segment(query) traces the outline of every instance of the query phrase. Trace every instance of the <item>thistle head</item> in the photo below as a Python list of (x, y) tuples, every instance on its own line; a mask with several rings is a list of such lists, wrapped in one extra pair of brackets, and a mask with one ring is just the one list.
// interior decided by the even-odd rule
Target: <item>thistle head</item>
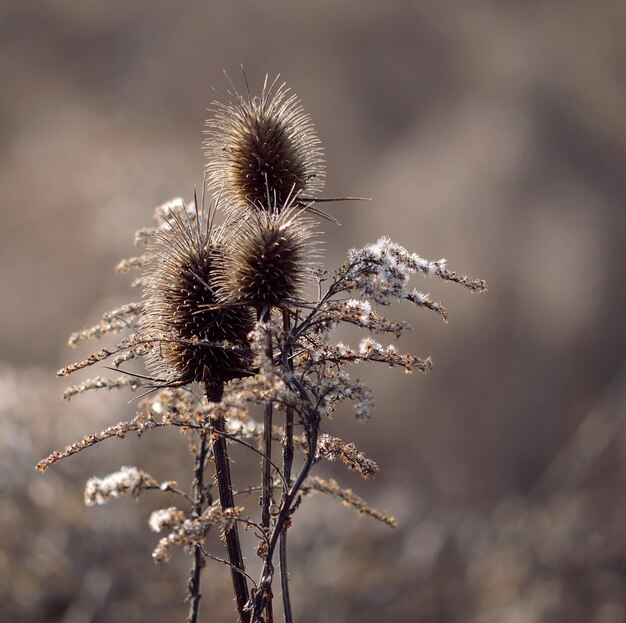
[(303, 208), (296, 207), (293, 203), (278, 209), (274, 206), (270, 210), (252, 211), (234, 227), (230, 230), (225, 245), (228, 250), (223, 257), (215, 283), (219, 288), (219, 297), (231, 303), (248, 305), (258, 310), (283, 305), (300, 297), (302, 288), (307, 278), (311, 276), (312, 261), (316, 254), (314, 222), (302, 214)]
[(309, 116), (304, 111), (298, 99), (284, 85), (276, 86), (278, 77), (268, 86), (267, 76), (260, 96), (240, 95), (235, 89), (229, 100), (215, 103), (215, 116), (207, 121), (207, 137), (204, 144), (208, 162), (206, 167), (208, 188), (224, 199), (227, 207), (232, 211), (249, 211), (251, 206), (268, 211), (273, 205), (284, 206), (290, 196), (313, 198), (323, 189), (324, 181), (323, 152)]
[(155, 345), (147, 357), (147, 364), (163, 383), (171, 385), (183, 385), (193, 382), (205, 383), (208, 397), (219, 400), (224, 382), (247, 375), (250, 362), (246, 337), (254, 325), (250, 310), (243, 307), (222, 308), (217, 298), (215, 285), (216, 267), (221, 261), (223, 250), (221, 229), (212, 227), (211, 217), (198, 212), (195, 221), (173, 212), (157, 232), (154, 242), (147, 248), (146, 267), (147, 278), (144, 293), (143, 333), (155, 339)]

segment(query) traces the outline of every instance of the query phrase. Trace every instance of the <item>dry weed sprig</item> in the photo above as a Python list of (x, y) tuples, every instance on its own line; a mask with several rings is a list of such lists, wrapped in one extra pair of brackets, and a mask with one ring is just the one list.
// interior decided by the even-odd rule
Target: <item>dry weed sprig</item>
[(379, 470), (379, 466), (372, 460), (368, 458), (361, 452), (356, 447), (353, 443), (346, 443), (339, 438), (324, 433), (320, 438), (318, 444), (318, 453), (320, 457), (330, 461), (339, 460), (345, 464), (349, 469), (358, 473), (365, 479), (369, 478), (377, 474)]
[(75, 347), (83, 341), (95, 339), (99, 339), (107, 335), (113, 334), (135, 326), (134, 322), (140, 315), (142, 311), (142, 303), (131, 303), (122, 306), (103, 315), (100, 322), (94, 326), (72, 334), (68, 341), (69, 347)]
[(317, 477), (311, 477), (304, 482), (301, 490), (304, 495), (313, 492), (320, 492), (336, 498), (342, 501), (345, 505), (354, 508), (360, 514), (369, 516), (393, 528), (397, 528), (397, 521), (394, 517), (372, 507), (350, 489), (340, 487), (336, 480), (331, 479), (327, 480)]
[(143, 256), (135, 256), (121, 260), (115, 267), (116, 272), (120, 274), (125, 274), (133, 270), (142, 270), (145, 264), (146, 258), (147, 257)]
[(154, 420), (146, 418), (142, 413), (129, 422), (121, 422), (115, 425), (108, 427), (99, 433), (87, 435), (77, 442), (67, 446), (61, 451), (56, 451), (50, 454), (49, 456), (37, 463), (36, 467), (37, 471), (44, 472), (52, 465), (62, 459), (69, 457), (102, 441), (112, 438), (125, 438), (128, 433), (133, 432), (141, 434), (152, 428), (159, 426)]
[(70, 386), (65, 389), (63, 393), (63, 398), (68, 401), (75, 396), (95, 389), (109, 389), (107, 390), (127, 388), (132, 391), (145, 386), (142, 382), (131, 377), (120, 376), (114, 379), (99, 377), (90, 378), (79, 384)]
[(194, 518), (186, 518), (183, 512), (173, 507), (153, 512), (149, 521), (150, 526), (153, 531), (160, 532), (166, 529), (170, 530), (169, 534), (160, 539), (152, 554), (153, 559), (158, 563), (170, 560), (170, 549), (174, 547), (182, 547), (190, 552), (203, 543), (211, 527), (221, 526), (225, 529), (233, 526), (236, 519), (240, 516), (244, 509), (240, 507), (222, 509), (211, 505), (201, 516)]
[(139, 496), (143, 491), (153, 488), (158, 488), (158, 481), (148, 474), (132, 466), (122, 466), (120, 470), (102, 478), (93, 477), (88, 480), (85, 487), (84, 496), (86, 506), (103, 505), (108, 501), (119, 496), (127, 493), (134, 497)]
[(313, 221), (302, 213), (291, 197), (285, 206), (272, 206), (270, 210), (252, 213), (232, 227), (224, 246), (229, 249), (219, 267), (216, 284), (220, 289), (220, 295), (224, 301), (235, 304), (246, 304), (258, 310), (281, 305), (286, 301), (300, 298), (302, 285), (311, 277), (312, 260), (316, 257), (314, 237), (316, 233)]

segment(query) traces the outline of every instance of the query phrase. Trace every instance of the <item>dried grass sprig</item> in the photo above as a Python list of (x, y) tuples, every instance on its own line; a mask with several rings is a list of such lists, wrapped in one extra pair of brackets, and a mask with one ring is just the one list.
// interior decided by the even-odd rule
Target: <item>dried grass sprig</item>
[(38, 462), (36, 466), (37, 471), (44, 472), (52, 465), (60, 460), (71, 456), (100, 442), (112, 438), (125, 438), (128, 433), (133, 432), (141, 434), (152, 428), (159, 426), (158, 423), (142, 414), (140, 414), (128, 422), (121, 422), (115, 425), (108, 427), (99, 433), (87, 435), (77, 442), (67, 446), (61, 451), (56, 451), (52, 453), (47, 457)]
[(173, 507), (154, 512), (150, 518), (150, 526), (153, 531), (159, 532), (165, 529), (170, 529), (169, 534), (160, 539), (152, 554), (153, 559), (158, 563), (170, 560), (170, 550), (174, 547), (182, 547), (190, 552), (203, 543), (209, 530), (213, 527), (219, 526), (225, 529), (232, 526), (235, 520), (240, 516), (244, 509), (240, 507), (222, 509), (211, 505), (201, 516), (194, 518), (186, 518), (183, 512)]
[(75, 347), (84, 341), (95, 339), (99, 339), (107, 335), (118, 333), (127, 329), (135, 327), (133, 323), (141, 314), (143, 307), (141, 303), (129, 303), (109, 312), (104, 313), (98, 324), (78, 332), (73, 333), (68, 340), (69, 347)]
[(125, 494), (129, 494), (133, 497), (137, 497), (145, 490), (159, 487), (158, 481), (144, 471), (131, 466), (123, 466), (120, 470), (109, 475), (103, 478), (93, 477), (88, 480), (85, 487), (84, 496), (86, 506), (103, 505), (108, 501)]
[(135, 256), (121, 260), (115, 267), (115, 271), (120, 274), (125, 274), (133, 270), (142, 270), (145, 264), (146, 257), (142, 255), (143, 256)]
[(367, 479), (378, 473), (379, 467), (374, 461), (368, 458), (361, 452), (356, 447), (353, 443), (346, 443), (339, 438), (327, 434), (323, 434), (318, 441), (318, 453), (320, 457), (330, 461), (340, 460), (351, 470), (356, 472), (364, 478)]
[(79, 384), (67, 387), (63, 393), (63, 398), (68, 401), (75, 396), (92, 390), (101, 389), (106, 389), (110, 390), (127, 388), (134, 391), (142, 387), (147, 387), (142, 382), (134, 378), (121, 376), (114, 379), (106, 378), (100, 376), (88, 379)]
[(336, 498), (342, 501), (345, 505), (353, 508), (360, 514), (369, 516), (393, 528), (397, 528), (397, 521), (394, 517), (372, 507), (350, 489), (340, 487), (336, 480), (330, 479), (326, 480), (318, 477), (311, 477), (304, 482), (301, 491), (303, 495), (313, 492), (320, 492)]

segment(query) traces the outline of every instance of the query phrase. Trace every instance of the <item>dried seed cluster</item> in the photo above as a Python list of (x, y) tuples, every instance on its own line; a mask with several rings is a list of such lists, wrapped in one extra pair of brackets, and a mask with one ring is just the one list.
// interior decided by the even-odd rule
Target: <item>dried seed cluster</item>
[(200, 211), (196, 216), (198, 222), (184, 221), (178, 213), (172, 212), (168, 228), (159, 228), (146, 253), (146, 280), (142, 326), (145, 335), (157, 335), (161, 338), (146, 358), (148, 365), (162, 383), (170, 385), (185, 385), (192, 382), (204, 383), (210, 396), (217, 401), (221, 398), (223, 383), (248, 374), (249, 364), (247, 337), (253, 326), (253, 319), (249, 309), (241, 306), (222, 308), (216, 295), (215, 276), (223, 255), (220, 230), (213, 229), (207, 217)]
[(275, 210), (250, 214), (229, 237), (229, 252), (225, 256), (217, 282), (225, 300), (236, 303), (245, 303), (259, 309), (271, 306), (280, 306), (288, 301), (297, 299), (306, 278), (310, 276), (311, 260), (314, 255), (314, 224), (309, 218), (301, 214), (302, 210), (292, 206), (279, 212)]
[(284, 84), (277, 86), (277, 77), (268, 87), (267, 78), (260, 96), (242, 95), (235, 90), (225, 102), (215, 102), (215, 116), (207, 121), (205, 151), (208, 161), (206, 169), (208, 184), (211, 191), (225, 199), (227, 209), (245, 213), (252, 207), (268, 210), (273, 206), (283, 207), (292, 196), (313, 198), (322, 191), (324, 184), (324, 171), (323, 152), (309, 116), (305, 113), (296, 96), (291, 94)]

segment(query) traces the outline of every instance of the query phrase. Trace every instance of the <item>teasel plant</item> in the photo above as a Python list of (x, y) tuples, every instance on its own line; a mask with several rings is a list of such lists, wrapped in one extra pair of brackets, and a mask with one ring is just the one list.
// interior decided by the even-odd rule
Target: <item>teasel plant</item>
[[(131, 420), (117, 423), (49, 455), (36, 466), (39, 471), (107, 439), (144, 434), (156, 428), (178, 428), (187, 436), (194, 463), (190, 490), (127, 465), (109, 476), (89, 478), (85, 488), (86, 505), (99, 505), (125, 494), (135, 497), (153, 489), (171, 494), (177, 503), (152, 513), (147, 524), (162, 536), (151, 554), (156, 562), (168, 561), (174, 548), (182, 548), (193, 557), (187, 591), (189, 623), (199, 621), (201, 575), (208, 558), (229, 567), (239, 622), (246, 623), (274, 622), (274, 582), (279, 570), (283, 621), (294, 622), (289, 586), (287, 538), (305, 496), (321, 492), (393, 528), (396, 519), (372, 506), (334, 480), (320, 478), (312, 472), (320, 462), (337, 460), (367, 480), (378, 472), (378, 465), (353, 445), (323, 431), (341, 402), (352, 401), (357, 421), (367, 422), (375, 402), (369, 386), (351, 375), (352, 368), (371, 363), (424, 374), (432, 368), (431, 359), (400, 353), (394, 344), (382, 345), (379, 336), (395, 340), (411, 327), (405, 322), (390, 321), (381, 312), (391, 304), (403, 302), (431, 311), (448, 321), (444, 306), (410, 285), (413, 275), (458, 284), (471, 292), (485, 292), (485, 282), (448, 270), (446, 260), (428, 261), (386, 237), (348, 252), (346, 260), (331, 274), (321, 267), (319, 220), (336, 220), (316, 207), (318, 202), (341, 200), (321, 197), (324, 174), (323, 153), (309, 117), (284, 85), (266, 80), (259, 96), (253, 96), (247, 84), (243, 96), (233, 89), (217, 104), (206, 135), (207, 171), (201, 194), (188, 203), (179, 198), (156, 208), (154, 225), (136, 233), (135, 242), (144, 252), (119, 263), (118, 273), (140, 272), (133, 284), (143, 296), (102, 316), (100, 323), (71, 335), (69, 346), (115, 334), (121, 336), (117, 344), (59, 370), (59, 377), (98, 366), (109, 371), (66, 388), (66, 400), (91, 390), (124, 388), (137, 393), (138, 412)], [(229, 449), (235, 443), (261, 459), (259, 479), (240, 490), (233, 487)], [(239, 531), (246, 530), (256, 536), (259, 565), (246, 565)], [(336, 340), (336, 330), (350, 324), (366, 333), (356, 348)], [(220, 530), (227, 551), (224, 559), (208, 552), (205, 545), (211, 531)], [(134, 360), (144, 360), (145, 373), (131, 372), (126, 366)], [(244, 500), (260, 493), (260, 513)], [(215, 492), (208, 471), (214, 473)]]

